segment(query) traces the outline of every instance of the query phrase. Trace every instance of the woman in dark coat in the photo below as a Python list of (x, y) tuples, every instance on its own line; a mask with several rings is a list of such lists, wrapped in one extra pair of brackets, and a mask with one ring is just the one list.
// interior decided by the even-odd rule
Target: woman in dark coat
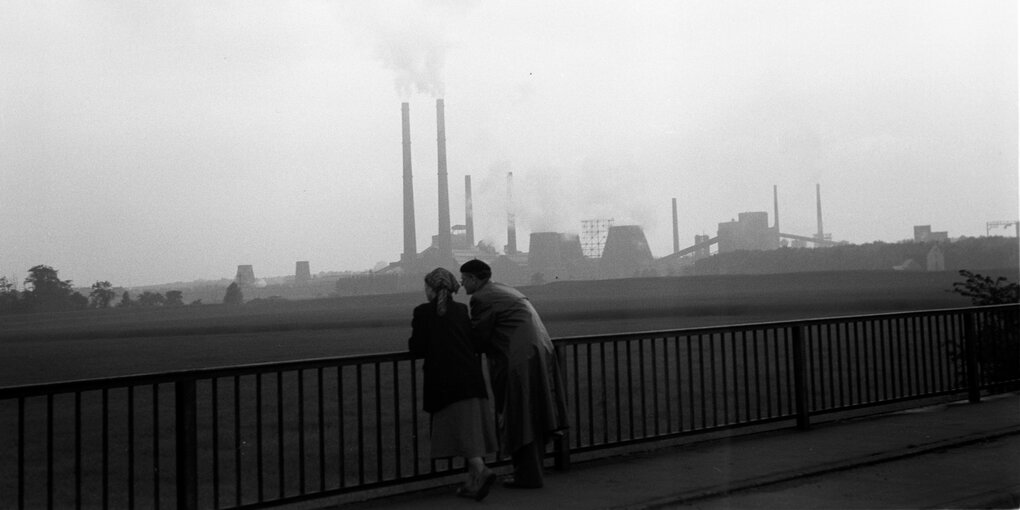
[(461, 286), (453, 274), (443, 268), (436, 268), (425, 277), (425, 291), (428, 302), (414, 308), (409, 351), (424, 358), (424, 411), (431, 413), (431, 453), (433, 458), (464, 457), (469, 469), (469, 478), (458, 491), (458, 495), (479, 500), (485, 498), (497, 477), (484, 463), (483, 456), (496, 450), (496, 440), (493, 414), (489, 404), (487, 387), (482, 371), (481, 360), (471, 339), (471, 324), (466, 305), (454, 301), (453, 296)]

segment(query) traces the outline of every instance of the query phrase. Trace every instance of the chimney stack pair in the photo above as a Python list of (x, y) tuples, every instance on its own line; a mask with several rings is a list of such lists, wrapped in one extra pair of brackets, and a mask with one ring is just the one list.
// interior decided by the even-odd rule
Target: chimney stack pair
[[(415, 227), (412, 171), (410, 145), (410, 133), (409, 104), (405, 101), (401, 106), (402, 117), (403, 179), (404, 246), (404, 251), (401, 258), (403, 263), (409, 263), (415, 259), (417, 253)], [(439, 186), (438, 193), (439, 205), (438, 246), (441, 254), (452, 254), (451, 243), (451, 227), (450, 222), (445, 135), (445, 116), (443, 99), (437, 99), (436, 105), (437, 115), (438, 182)]]

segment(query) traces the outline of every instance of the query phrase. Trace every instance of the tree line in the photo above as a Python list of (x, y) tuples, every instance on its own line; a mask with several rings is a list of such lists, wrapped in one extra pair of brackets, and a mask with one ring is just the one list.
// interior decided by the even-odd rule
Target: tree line
[(118, 290), (108, 281), (98, 281), (93, 284), (87, 296), (73, 289), (71, 280), (61, 280), (56, 269), (46, 265), (37, 265), (29, 269), (22, 291), (16, 290), (15, 285), (4, 276), (0, 276), (0, 313), (21, 313), (67, 311), (93, 309), (142, 307), (143, 308), (184, 306), (183, 293), (177, 290), (171, 290), (164, 293), (146, 291), (133, 298), (127, 290), (121, 292), (118, 301)]

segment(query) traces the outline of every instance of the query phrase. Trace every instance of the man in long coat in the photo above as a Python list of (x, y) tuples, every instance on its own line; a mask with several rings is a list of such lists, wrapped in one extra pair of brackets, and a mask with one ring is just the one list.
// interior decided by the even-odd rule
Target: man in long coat
[(460, 267), (463, 287), (469, 296), (473, 334), (488, 358), (498, 424), (498, 430), (501, 452), (511, 454), (514, 467), (514, 478), (504, 483), (508, 488), (539, 488), (543, 486), (542, 462), (546, 445), (553, 434), (568, 428), (564, 382), (551, 340), (539, 315), (525, 295), (514, 288), (491, 280), (491, 267), (479, 260), (470, 260)]

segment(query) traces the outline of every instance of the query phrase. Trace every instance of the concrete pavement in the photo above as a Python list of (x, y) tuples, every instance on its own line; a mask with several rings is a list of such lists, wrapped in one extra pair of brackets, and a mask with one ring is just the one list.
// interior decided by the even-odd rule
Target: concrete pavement
[[(416, 509), (476, 508), (507, 509), (580, 509), (603, 508), (632, 509), (690, 507), (713, 508), (776, 508), (799, 507), (788, 499), (756, 500), (748, 494), (777, 493), (793, 488), (821, 486), (828, 479), (844, 478), (850, 480), (867, 478), (862, 470), (886, 469), (897, 463), (903, 468), (875, 478), (882, 483), (844, 491), (814, 490), (800, 508), (919, 508), (928, 507), (965, 508), (1015, 508), (1020, 499), (1020, 461), (1020, 392), (984, 398), (978, 405), (964, 401), (814, 426), (806, 431), (787, 429), (686, 445), (574, 464), (568, 472), (548, 471), (545, 488), (538, 490), (507, 489), (497, 485), (482, 503), (455, 497), (451, 486), (342, 505), (346, 508), (367, 509), (407, 508)], [(914, 505), (902, 505), (912, 497), (869, 497), (866, 491), (903, 492), (909, 489), (932, 496)], [(920, 474), (907, 480), (904, 473)], [(939, 462), (930, 461), (937, 453)]]

